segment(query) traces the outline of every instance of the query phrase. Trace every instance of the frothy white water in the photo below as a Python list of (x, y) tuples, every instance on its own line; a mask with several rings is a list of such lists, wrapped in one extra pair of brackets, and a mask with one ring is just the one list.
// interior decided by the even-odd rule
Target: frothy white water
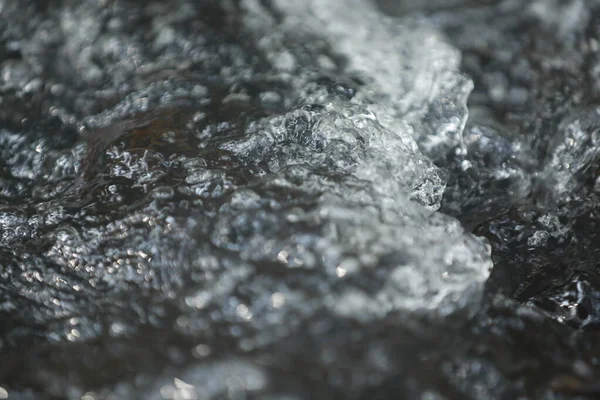
[[(480, 291), (491, 267), (489, 249), (483, 241), (465, 232), (456, 220), (430, 210), (438, 208), (444, 186), (444, 176), (418, 148), (433, 156), (449, 149), (461, 151), (462, 131), (467, 116), (466, 99), (473, 84), (458, 72), (460, 53), (442, 40), (434, 30), (419, 22), (400, 21), (381, 16), (369, 2), (347, 0), (291, 2), (274, 0), (278, 18), (273, 17), (255, 0), (242, 2), (249, 14), (247, 24), (255, 29), (267, 57), (298, 90), (305, 93), (300, 104), (321, 104), (325, 111), (306, 116), (305, 144), (313, 149), (309, 152), (289, 152), (286, 165), (310, 165), (300, 186), (306, 192), (317, 186), (320, 190), (318, 206), (311, 212), (293, 218), (310, 220), (319, 219), (322, 231), (315, 249), (316, 257), (342, 279), (368, 281), (374, 270), (386, 276), (385, 283), (375, 292), (364, 291), (350, 280), (340, 285), (338, 294), (329, 296), (325, 301), (331, 309), (342, 315), (360, 318), (379, 318), (392, 311), (405, 309), (450, 312), (458, 307), (463, 294)], [(359, 77), (365, 83), (351, 101), (344, 101), (328, 94), (325, 89), (311, 87), (311, 68), (322, 71), (334, 70), (335, 66), (327, 53), (317, 46), (309, 47), (315, 36), (327, 41), (334, 53), (345, 60), (344, 75)], [(290, 139), (290, 128), (304, 111), (295, 110), (264, 122), (252, 139), (243, 145), (245, 151), (272, 148), (285, 145)], [(313, 173), (327, 160), (331, 156), (337, 163), (336, 172), (350, 173), (344, 180), (333, 183)], [(315, 63), (307, 68), (305, 59), (290, 51), (290, 46), (303, 42)]]

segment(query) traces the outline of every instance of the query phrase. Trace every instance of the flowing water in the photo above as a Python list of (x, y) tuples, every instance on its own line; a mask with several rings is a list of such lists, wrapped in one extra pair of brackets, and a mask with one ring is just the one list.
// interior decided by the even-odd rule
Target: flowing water
[(600, 396), (600, 112), (600, 45), (598, 41), (599, 2), (591, 1), (476, 1), (252, 0), (182, 0), (144, 3), (122, 0), (0, 2), (0, 399), (282, 399), (586, 399)]

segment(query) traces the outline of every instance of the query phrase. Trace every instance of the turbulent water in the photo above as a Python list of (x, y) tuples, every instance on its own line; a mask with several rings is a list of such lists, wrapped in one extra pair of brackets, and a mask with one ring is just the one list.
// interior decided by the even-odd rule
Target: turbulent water
[(600, 3), (592, 1), (513, 1), (217, 0), (149, 2), (99, 0), (23, 2), (0, 0), (0, 399), (282, 399), (582, 399), (600, 396), (600, 145)]

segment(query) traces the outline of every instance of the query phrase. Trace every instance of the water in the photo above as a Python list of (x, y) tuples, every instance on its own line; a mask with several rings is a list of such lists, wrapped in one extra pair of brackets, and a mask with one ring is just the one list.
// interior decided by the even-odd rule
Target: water
[(0, 332), (0, 398), (21, 399), (469, 399), (566, 399), (597, 395), (599, 349), (596, 338), (599, 319), (597, 141), (595, 4), (591, 2), (486, 2), (452, 1), (452, 5), (338, 0), (291, 3), (283, 0), (181, 1), (143, 5), (126, 1), (0, 2)]

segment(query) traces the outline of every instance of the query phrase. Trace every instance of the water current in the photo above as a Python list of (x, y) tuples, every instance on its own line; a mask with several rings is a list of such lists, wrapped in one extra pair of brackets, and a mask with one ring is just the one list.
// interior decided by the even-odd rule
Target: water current
[(316, 399), (589, 399), (600, 395), (600, 2), (579, 0), (494, 1), (290, 0), (185, 0), (142, 2), (124, 0), (0, 1), (0, 400), (232, 399), (291, 400)]

